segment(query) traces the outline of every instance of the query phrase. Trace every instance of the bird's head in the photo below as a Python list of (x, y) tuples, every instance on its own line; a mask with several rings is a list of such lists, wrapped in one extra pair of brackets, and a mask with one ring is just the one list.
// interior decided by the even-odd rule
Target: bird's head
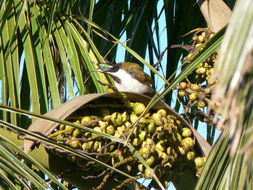
[(145, 94), (148, 91), (154, 91), (150, 85), (152, 84), (152, 80), (149, 75), (144, 72), (141, 66), (136, 63), (128, 62), (121, 62), (117, 64), (107, 63), (98, 63), (98, 72), (101, 72), (109, 75), (113, 78), (115, 82), (115, 86), (121, 91), (128, 91)]
[(152, 80), (149, 75), (146, 74), (143, 70), (141, 66), (136, 63), (128, 62), (121, 62), (117, 64), (107, 63), (98, 63), (98, 65), (99, 69), (96, 71), (101, 72), (107, 74), (111, 76), (117, 81), (120, 79), (120, 80), (124, 80), (124, 75), (120, 75), (121, 72), (123, 71), (127, 72), (131, 77), (145, 84), (152, 84)]

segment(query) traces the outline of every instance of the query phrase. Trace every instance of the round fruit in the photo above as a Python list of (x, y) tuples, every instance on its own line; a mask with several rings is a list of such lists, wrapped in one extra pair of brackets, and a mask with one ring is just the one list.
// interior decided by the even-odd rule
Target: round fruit
[(181, 143), (188, 151), (191, 147), (192, 149), (195, 143), (193, 139), (189, 137), (185, 137), (187, 138), (182, 139)]
[(155, 145), (155, 149), (162, 152), (166, 149), (165, 148), (162, 141), (160, 141)]
[(153, 113), (155, 114), (152, 114), (152, 118), (156, 126), (157, 125), (158, 126), (164, 124), (162, 122), (162, 118), (161, 114), (157, 113)]
[(73, 132), (72, 135), (73, 137), (77, 137), (81, 134), (80, 129), (76, 128)]
[(199, 101), (198, 102), (198, 109), (203, 108), (206, 106), (205, 102), (201, 100)]
[(180, 84), (179, 84), (181, 88), (181, 89), (185, 89), (187, 87), (187, 83), (185, 82), (180, 82)]
[[(98, 126), (97, 125), (94, 129), (95, 131), (102, 132), (101, 128)], [(98, 134), (94, 133), (92, 133), (92, 137), (94, 138), (100, 136)]]
[(114, 112), (111, 116), (111, 122), (116, 126), (121, 125), (123, 123), (123, 119), (122, 115), (118, 112)]
[(168, 116), (167, 115), (167, 113), (165, 109), (160, 109), (156, 112), (159, 114), (164, 117)]
[(191, 89), (195, 91), (197, 91), (199, 89), (199, 85), (195, 84), (191, 84)]
[(151, 133), (154, 131), (155, 131), (155, 125), (154, 121), (150, 121), (147, 127), (148, 132)]
[(136, 122), (138, 120), (138, 116), (134, 113), (133, 112), (130, 116), (130, 120), (132, 124)]
[(147, 131), (141, 131), (139, 135), (139, 138), (141, 142), (145, 140), (147, 136)]
[(178, 93), (179, 97), (184, 97), (186, 94), (187, 93), (183, 90), (180, 90)]
[(203, 43), (205, 40), (205, 38), (202, 34), (198, 36), (198, 39), (200, 43)]
[(201, 67), (197, 69), (196, 72), (198, 74), (202, 74), (206, 73), (206, 69), (203, 67)]
[(146, 168), (144, 172), (144, 177), (147, 178), (152, 178), (152, 174), (151, 169)]
[(107, 126), (105, 131), (107, 134), (114, 135), (115, 134), (115, 130), (113, 125), (108, 125), (110, 126)]
[[(152, 109), (143, 117), (139, 121), (134, 127), (133, 125), (145, 109), (145, 105), (138, 102), (130, 103), (130, 107), (117, 104), (109, 106), (110, 102), (102, 103), (93, 103), (89, 106), (83, 108), (78, 112), (86, 116), (79, 116), (76, 114), (69, 120), (78, 125), (80, 124), (90, 128), (98, 132), (106, 133), (113, 136), (124, 140), (129, 137), (129, 141), (140, 154), (148, 165), (154, 167), (154, 171), (162, 178), (167, 177), (164, 169), (169, 170), (173, 167), (177, 168), (177, 163), (188, 160), (194, 160), (195, 154), (193, 150), (195, 142), (191, 130), (183, 125), (183, 123), (178, 120), (177, 116), (168, 113), (167, 109), (160, 109), (156, 111)], [(73, 148), (79, 149), (80, 151), (90, 153), (91, 157), (95, 158), (112, 166), (118, 167), (131, 174), (136, 173), (137, 167), (145, 178), (151, 178), (152, 169), (146, 169), (145, 166), (136, 159), (133, 163), (127, 159), (132, 158), (131, 151), (125, 146), (110, 139), (84, 129), (61, 125), (59, 128), (55, 129), (49, 137)], [(187, 99), (191, 93), (197, 93), (201, 92), (205, 95), (204, 90), (196, 84), (182, 82), (179, 89), (183, 91)], [(102, 166), (95, 164), (90, 168), (97, 172), (102, 170)], [(83, 169), (91, 161), (87, 160), (84, 165)], [(198, 101), (203, 100), (198, 97)]]
[(129, 115), (126, 111), (122, 113), (122, 118), (123, 122), (127, 122), (129, 119)]
[(155, 157), (151, 155), (146, 161), (149, 166), (152, 166), (155, 162)]
[(201, 157), (196, 157), (194, 160), (195, 164), (197, 169), (201, 168), (204, 164), (204, 159)]
[(188, 160), (193, 160), (195, 157), (195, 152), (191, 151), (187, 152), (187, 155), (186, 156)]
[(143, 164), (138, 164), (138, 170), (141, 172), (143, 172), (145, 168)]
[(184, 137), (188, 137), (192, 136), (192, 131), (188, 128), (183, 128), (182, 131), (182, 136)]
[(134, 112), (137, 116), (141, 115), (144, 111), (145, 109), (145, 105), (142, 103), (137, 102), (133, 104), (132, 107)]
[(72, 141), (69, 142), (69, 146), (73, 148), (77, 148), (80, 144), (78, 140), (74, 140), (77, 138), (72, 137), (71, 141), (72, 139)]
[(189, 96), (189, 98), (192, 102), (193, 101), (197, 99), (197, 93), (196, 92), (192, 92)]
[(185, 149), (182, 147), (178, 147), (178, 150), (181, 155), (185, 155), (186, 153)]
[(139, 138), (134, 138), (132, 142), (133, 147), (134, 146), (138, 146), (140, 143), (141, 142)]
[(81, 124), (85, 125), (90, 123), (91, 121), (91, 120), (90, 116), (84, 116), (81, 120)]

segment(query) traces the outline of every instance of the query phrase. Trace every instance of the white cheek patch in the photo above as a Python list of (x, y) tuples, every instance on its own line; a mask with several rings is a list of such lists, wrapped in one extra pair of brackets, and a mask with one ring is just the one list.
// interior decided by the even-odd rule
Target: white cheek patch
[(121, 83), (117, 83), (115, 80), (115, 84), (116, 88), (120, 91), (125, 91), (129, 92), (140, 93), (142, 94), (148, 91), (149, 91), (149, 86), (143, 84), (137, 80), (133, 78), (130, 74), (125, 71), (121, 69), (119, 69), (119, 71), (115, 73), (108, 73), (111, 75), (117, 77), (121, 79)]

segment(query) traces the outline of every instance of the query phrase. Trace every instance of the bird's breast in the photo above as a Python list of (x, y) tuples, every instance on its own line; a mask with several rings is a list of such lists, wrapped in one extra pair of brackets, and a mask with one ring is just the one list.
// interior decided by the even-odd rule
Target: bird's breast
[(127, 72), (123, 70), (120, 70), (115, 76), (121, 80), (115, 81), (115, 84), (116, 88), (120, 91), (124, 91), (136, 93), (144, 94), (149, 92), (152, 88), (148, 85), (144, 84), (140, 82), (134, 78)]

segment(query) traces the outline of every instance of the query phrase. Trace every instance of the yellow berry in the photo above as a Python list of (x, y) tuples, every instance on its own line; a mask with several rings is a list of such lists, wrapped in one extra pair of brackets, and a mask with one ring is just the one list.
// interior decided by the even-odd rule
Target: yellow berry
[(164, 145), (163, 147), (163, 143), (164, 142), (160, 141), (155, 145), (155, 149), (158, 151), (159, 151), (163, 152), (165, 149)]
[(73, 137), (77, 137), (81, 134), (80, 129), (76, 128), (73, 132), (72, 135)]
[(144, 172), (144, 177), (147, 178), (152, 178), (152, 174), (151, 169), (146, 168)]
[(198, 43), (194, 46), (197, 48), (201, 46), (203, 44), (199, 43)]
[(197, 69), (196, 72), (198, 74), (202, 74), (206, 73), (206, 68), (202, 67), (201, 67)]
[(138, 120), (138, 116), (134, 113), (133, 112), (130, 116), (130, 120), (132, 124), (136, 122)]
[(182, 129), (182, 136), (184, 137), (188, 137), (192, 136), (192, 132), (191, 129), (185, 127), (185, 128)]
[(92, 121), (91, 120), (90, 116), (84, 116), (81, 120), (81, 124), (85, 124), (83, 125), (88, 124)]
[(183, 90), (180, 90), (178, 93), (179, 97), (184, 97), (186, 94), (187, 93)]
[(144, 141), (146, 139), (147, 135), (147, 131), (141, 131), (139, 135), (139, 137), (140, 141)]
[(183, 146), (184, 147), (188, 150), (191, 148), (193, 148), (195, 143), (193, 139), (189, 137), (185, 137), (187, 138), (182, 139), (181, 143)]
[(147, 127), (148, 132), (150, 133), (154, 131), (155, 129), (155, 125), (154, 121), (150, 121)]
[(168, 116), (167, 115), (167, 113), (165, 109), (160, 109), (156, 112), (159, 114), (164, 117)]
[(185, 89), (187, 87), (187, 83), (185, 82), (180, 82), (180, 84), (179, 84), (181, 88), (181, 89)]
[(122, 118), (123, 122), (127, 122), (129, 119), (129, 115), (126, 111), (122, 113)]
[(198, 36), (196, 35), (195, 34), (192, 38), (193, 41), (197, 41), (198, 40)]
[(123, 119), (122, 115), (118, 112), (114, 112), (111, 116), (111, 122), (116, 126), (121, 125), (123, 123)]
[(78, 140), (74, 140), (77, 138), (73, 137), (70, 139), (73, 141), (69, 142), (69, 146), (73, 148), (77, 148), (79, 145), (80, 144)]
[(197, 91), (199, 89), (199, 85), (195, 84), (191, 84), (191, 89), (195, 91)]
[(154, 113), (153, 115), (152, 113), (152, 118), (155, 124), (159, 126), (160, 125), (162, 125), (162, 116), (160, 114), (156, 113)]
[(138, 170), (141, 172), (143, 172), (145, 168), (143, 164), (138, 164)]
[(144, 111), (145, 109), (145, 105), (143, 103), (137, 102), (133, 104), (132, 103), (132, 107), (134, 112), (137, 116), (141, 115)]
[(134, 138), (132, 144), (134, 146), (138, 146), (140, 143), (141, 142), (139, 138)]
[(130, 165), (126, 165), (126, 168), (128, 172), (131, 172), (132, 168), (132, 166)]
[(187, 152), (187, 155), (186, 156), (188, 160), (193, 160), (195, 157), (195, 152), (191, 151)]
[(179, 146), (178, 149), (178, 150), (181, 155), (185, 155), (186, 153), (185, 149), (184, 148)]
[(197, 105), (198, 109), (203, 108), (206, 106), (205, 102), (201, 100), (199, 101), (198, 102), (198, 107)]
[(150, 156), (146, 161), (149, 166), (152, 166), (155, 162), (155, 157), (154, 156)]
[(198, 37), (198, 41), (201, 43), (203, 43), (205, 41), (205, 37), (203, 35), (199, 35)]
[(204, 164), (204, 159), (201, 157), (196, 157), (194, 160), (195, 164), (197, 169), (201, 168)]
[(105, 131), (107, 134), (114, 135), (115, 133), (115, 131), (114, 126), (110, 125), (108, 126), (107, 126)]
[(188, 93), (192, 93), (194, 91), (190, 88), (186, 88), (185, 91)]
[[(101, 128), (98, 126), (97, 125), (94, 129), (95, 131), (102, 132)], [(100, 136), (98, 134), (94, 133), (92, 133), (92, 137), (94, 138)]]
[(197, 99), (197, 93), (196, 92), (192, 92), (189, 96), (189, 98), (192, 102), (193, 101)]

